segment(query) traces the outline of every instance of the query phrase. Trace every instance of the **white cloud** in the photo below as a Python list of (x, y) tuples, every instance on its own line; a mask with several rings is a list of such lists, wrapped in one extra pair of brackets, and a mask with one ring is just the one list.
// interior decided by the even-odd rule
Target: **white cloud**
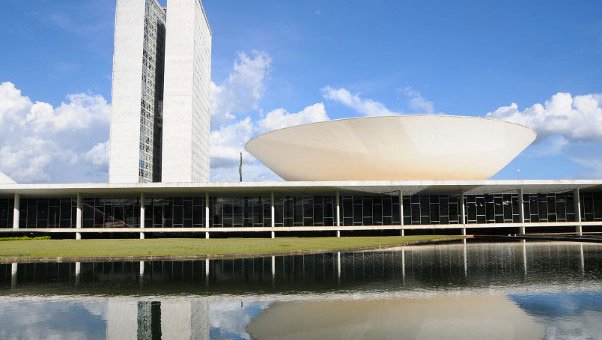
[(240, 52), (232, 70), (224, 82), (218, 86), (214, 84), (212, 112), (211, 151), (211, 180), (216, 181), (238, 181), (239, 177), (238, 169), (241, 151), (243, 155), (243, 174), (244, 180), (275, 180), (279, 178), (244, 150), (245, 143), (255, 135), (290, 126), (320, 121), (329, 119), (323, 103), (317, 103), (306, 107), (300, 111), (291, 113), (282, 107), (272, 110), (263, 116), (259, 114), (262, 110), (259, 105), (264, 93), (266, 77), (270, 70), (272, 62), (268, 53), (255, 51), (250, 54)]
[(94, 165), (99, 166), (108, 166), (109, 158), (109, 151), (110, 144), (108, 140), (102, 143), (98, 143), (87, 152), (85, 154), (85, 159)]
[(400, 90), (400, 92), (409, 99), (409, 107), (417, 113), (426, 114), (431, 114), (435, 113), (434, 104), (433, 102), (428, 100), (422, 96), (421, 92), (418, 91), (410, 87), (405, 87)]
[(259, 132), (266, 132), (287, 127), (304, 124), (329, 120), (329, 118), (327, 114), (323, 103), (316, 103), (305, 108), (301, 111), (297, 113), (290, 113), (283, 109), (282, 108), (271, 111), (262, 119), (258, 123)]
[(222, 84), (218, 85), (213, 84), (212, 119), (212, 125), (216, 127), (233, 120), (237, 114), (243, 114), (250, 110), (256, 109), (265, 87), (265, 79), (272, 63), (269, 55), (264, 52), (254, 51), (250, 56), (243, 52), (239, 53), (238, 57), (233, 66), (233, 70)]
[[(65, 181), (98, 181), (106, 179), (106, 163), (98, 162), (100, 155), (92, 162), (86, 155), (97, 143), (108, 139), (108, 125), (110, 113), (110, 106), (102, 96), (79, 93), (68, 95), (65, 102), (56, 107), (44, 102), (34, 102), (28, 97), (23, 95), (15, 85), (9, 82), (0, 83), (0, 170), (18, 182)], [(97, 148), (96, 153), (103, 151)]]
[(68, 102), (59, 104), (61, 105), (55, 109), (49, 104), (44, 102), (37, 102), (33, 104), (26, 117), (25, 123), (32, 127), (39, 133), (44, 132), (48, 134), (55, 134), (67, 130), (75, 130), (84, 129), (96, 123), (108, 124), (110, 117), (110, 107), (102, 96), (96, 95), (95, 96), (80, 93), (78, 94), (72, 94), (67, 96)]
[(247, 117), (239, 121), (223, 126), (219, 129), (211, 132), (211, 161), (212, 171), (220, 168), (229, 167), (237, 167), (239, 163), (240, 152), (244, 152), (244, 143), (252, 136), (254, 129), (254, 125), (250, 117)]
[(255, 135), (290, 126), (327, 120), (329, 119), (322, 103), (317, 103), (306, 107), (297, 113), (290, 113), (281, 108), (271, 111), (262, 119), (256, 122), (249, 117), (222, 126), (211, 133), (211, 176), (213, 181), (237, 181), (239, 177), (238, 167), (240, 162), (240, 153), (243, 153), (243, 176), (245, 181), (276, 180), (277, 176), (259, 162), (244, 149), (245, 143)]
[(554, 135), (561, 136), (571, 142), (580, 141), (589, 141), (602, 140), (602, 94), (592, 94), (577, 96), (573, 96), (569, 93), (557, 93), (543, 104), (538, 103), (521, 111), (516, 103), (501, 107), (493, 112), (487, 113), (487, 117), (500, 119), (525, 125), (535, 129), (541, 139)]
[(385, 105), (377, 101), (363, 98), (358, 94), (353, 94), (345, 88), (338, 88), (338, 89), (327, 86), (322, 91), (324, 98), (337, 102), (346, 106), (365, 116), (381, 116), (398, 115), (399, 113), (388, 109)]

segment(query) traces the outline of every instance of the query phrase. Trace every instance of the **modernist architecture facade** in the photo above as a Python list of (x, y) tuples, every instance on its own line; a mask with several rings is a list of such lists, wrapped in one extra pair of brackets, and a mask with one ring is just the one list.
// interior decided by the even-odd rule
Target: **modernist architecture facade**
[(209, 96), (210, 82), (211, 32), (200, 0), (170, 0), (166, 10), (155, 0), (117, 0), (115, 21), (115, 47), (113, 65), (112, 112), (111, 116), (109, 182), (116, 183), (159, 182), (163, 180), (179, 182), (208, 181), (209, 158), (210, 104)]
[(548, 181), (507, 181), (473, 180), (469, 181), (411, 181), (267, 182), (184, 184), (151, 183), (122, 185), (114, 184), (81, 184), (61, 185), (5, 184), (0, 186), (0, 233), (61, 233), (75, 236), (112, 233), (119, 235), (133, 234), (142, 236), (169, 233), (196, 233), (205, 236), (236, 233), (253, 233), (257, 236), (307, 232), (352, 233), (362, 231), (392, 231), (396, 233), (437, 232), (480, 233), (484, 232), (523, 233), (540, 228), (556, 231), (593, 231), (602, 226), (602, 180)]
[(168, 0), (166, 10), (155, 0), (117, 0), (116, 16), (109, 184), (17, 184), (0, 173), (0, 234), (52, 233), (78, 237), (100, 234), (150, 236), (168, 233), (213, 235), (239, 233), (262, 233), (273, 236), (284, 233), (327, 232), (334, 234), (361, 232), (415, 233), (447, 230), (466, 234), (475, 232), (526, 233), (529, 229), (542, 227), (559, 231), (599, 230), (602, 225), (602, 180), (546, 181), (494, 181), (488, 180), (535, 140), (537, 134), (527, 127), (502, 121), (473, 117), (431, 115), (355, 118), (309, 124), (272, 131), (248, 141), (246, 149), (286, 181), (270, 182), (210, 183), (209, 178), (210, 70), (211, 32), (200, 0)]

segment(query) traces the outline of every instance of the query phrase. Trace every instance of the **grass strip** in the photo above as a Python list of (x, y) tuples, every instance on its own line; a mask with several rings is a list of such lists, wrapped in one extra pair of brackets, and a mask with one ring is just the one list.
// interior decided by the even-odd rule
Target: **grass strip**
[(398, 246), (410, 243), (443, 240), (461, 239), (463, 236), (447, 235), (418, 235), (414, 236), (354, 237), (315, 237), (297, 238), (291, 237), (273, 238), (234, 238), (214, 239), (170, 238), (148, 239), (143, 240), (135, 239), (98, 239), (76, 240), (31, 240), (26, 242), (20, 241), (4, 241), (0, 246), (0, 260), (5, 261), (9, 259), (49, 259), (100, 258), (190, 256), (220, 257), (225, 256), (276, 255), (303, 252), (339, 251)]
[(18, 236), (16, 237), (0, 237), (0, 241), (22, 241), (41, 240), (49, 240), (52, 238), (49, 236), (36, 236), (32, 237), (28, 236)]

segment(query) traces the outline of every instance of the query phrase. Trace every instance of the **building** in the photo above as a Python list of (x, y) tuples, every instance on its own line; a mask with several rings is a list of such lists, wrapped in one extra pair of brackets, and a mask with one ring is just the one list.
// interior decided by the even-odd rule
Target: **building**
[(464, 181), (310, 181), (164, 184), (160, 183), (108, 184), (0, 184), (0, 234), (54, 234), (75, 237), (98, 234), (129, 237), (144, 237), (178, 233), (195, 234), (202, 236), (225, 235), (244, 232), (259, 236), (324, 232), (328, 235), (353, 234), (360, 232), (414, 233), (419, 232), (491, 233), (524, 233), (530, 230), (567, 231), (595, 231), (602, 225), (602, 180), (555, 180), (551, 181), (501, 180), (468, 180)]
[(165, 80), (163, 113), (162, 182), (208, 182), (210, 158), (209, 152), (210, 130), (211, 82), (211, 31), (200, 0), (168, 0)]
[[(532, 130), (515, 124), (475, 117), (418, 116), (413, 117), (383, 117), (350, 119), (305, 125), (274, 131), (251, 140), (246, 148), (282, 176), (294, 180), (277, 182), (185, 183), (0, 184), (0, 233), (13, 234), (31, 233), (58, 234), (79, 238), (83, 235), (105, 234), (144, 237), (165, 234), (229, 235), (242, 233), (270, 236), (321, 232), (332, 235), (365, 233), (370, 232), (394, 234), (419, 233), (526, 233), (530, 230), (567, 231), (596, 231), (602, 226), (602, 180), (488, 180), (536, 138)], [(462, 169), (475, 178), (465, 178)], [(303, 162), (294, 163), (297, 156)]]
[(341, 119), (302, 125), (273, 131), (254, 138), (247, 143), (246, 149), (282, 178), (286, 180), (318, 181), (331, 180), (377, 181), (388, 180), (470, 180), (491, 178), (536, 139), (536, 133), (531, 129), (520, 125), (498, 120), (471, 117), (436, 115), (413, 115)]
[(113, 64), (112, 111), (111, 115), (109, 183), (159, 182), (164, 181), (176, 182), (209, 181), (209, 109), (211, 34), (203, 8), (199, 0), (168, 0), (169, 12), (155, 0), (117, 0), (115, 21), (115, 48)]
[(234, 233), (265, 235), (318, 232), (336, 235), (372, 232), (397, 234), (447, 232), (466, 233), (525, 233), (529, 230), (570, 231), (595, 231), (602, 227), (602, 180), (488, 180), (535, 139), (535, 133), (529, 128), (505, 122), (475, 117), (432, 116), (358, 118), (317, 123), (281, 129), (255, 138), (247, 144), (247, 149), (288, 181), (281, 182), (37, 184), (0, 183), (0, 234), (50, 233), (76, 236), (102, 234), (145, 237), (165, 234), (230, 235)]
[(201, 3), (197, 0), (168, 0), (167, 11), (154, 0), (117, 0), (109, 183), (85, 184), (17, 184), (0, 173), (0, 234), (56, 234), (78, 238), (99, 234), (139, 238), (169, 234), (231, 235), (235, 233), (276, 236), (294, 233), (354, 234), (371, 232), (392, 234), (448, 232), (463, 233), (525, 233), (529, 230), (572, 231), (598, 231), (602, 225), (602, 180), (489, 180), (536, 139), (536, 132), (524, 126), (485, 118), (436, 115), (357, 118), (309, 124), (272, 131), (248, 141), (246, 149), (287, 181), (218, 183), (209, 183), (209, 97), (211, 34)]

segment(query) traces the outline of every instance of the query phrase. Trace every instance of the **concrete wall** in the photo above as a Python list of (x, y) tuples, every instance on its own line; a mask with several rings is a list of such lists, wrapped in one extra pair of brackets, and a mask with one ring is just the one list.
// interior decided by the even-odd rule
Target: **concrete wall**
[(209, 180), (210, 89), (211, 33), (201, 3), (197, 0), (168, 0), (166, 29), (165, 84), (164, 92), (163, 121), (162, 182), (205, 182)]
[(110, 134), (110, 143), (109, 182), (114, 183), (134, 183), (138, 182), (140, 127), (140, 106), (142, 95), (142, 79), (144, 32), (145, 0), (118, 0), (116, 7), (114, 40), (112, 103)]

